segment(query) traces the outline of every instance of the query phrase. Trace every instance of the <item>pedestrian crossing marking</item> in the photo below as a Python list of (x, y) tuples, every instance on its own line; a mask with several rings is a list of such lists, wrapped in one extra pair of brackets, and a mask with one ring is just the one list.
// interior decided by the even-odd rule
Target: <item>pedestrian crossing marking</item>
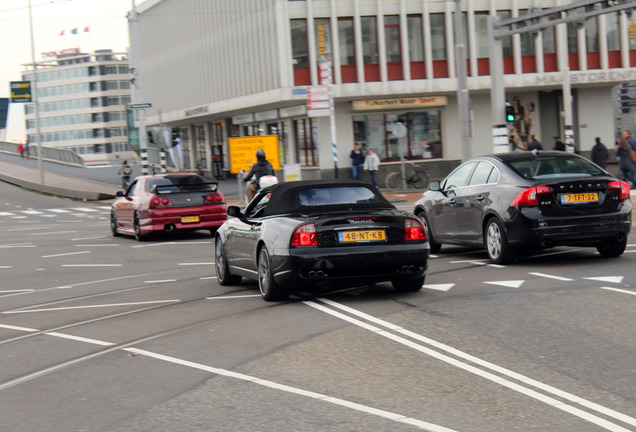
[(68, 213), (72, 212), (70, 210), (62, 209), (50, 209), (47, 211), (50, 211), (56, 213)]

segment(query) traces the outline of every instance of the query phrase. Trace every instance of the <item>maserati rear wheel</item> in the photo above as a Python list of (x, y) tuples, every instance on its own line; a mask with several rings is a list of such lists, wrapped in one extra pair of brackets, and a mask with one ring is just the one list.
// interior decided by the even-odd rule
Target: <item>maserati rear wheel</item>
[(271, 261), (269, 254), (266, 247), (262, 247), (258, 256), (258, 283), (260, 292), (263, 298), (267, 301), (273, 301), (284, 300), (289, 297), (289, 292), (275, 282), (272, 272)]

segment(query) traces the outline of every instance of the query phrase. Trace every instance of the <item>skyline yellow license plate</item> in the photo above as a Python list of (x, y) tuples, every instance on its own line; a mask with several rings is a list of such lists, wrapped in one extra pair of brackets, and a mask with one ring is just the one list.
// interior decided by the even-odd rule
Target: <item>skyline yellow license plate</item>
[(386, 240), (385, 231), (383, 230), (365, 230), (361, 231), (344, 231), (338, 233), (338, 238), (340, 243), (357, 242), (384, 241)]
[(181, 222), (184, 223), (198, 223), (199, 221), (199, 217), (198, 215), (194, 215), (192, 216), (182, 216), (181, 218)]
[(572, 204), (591, 203), (595, 203), (599, 200), (598, 196), (598, 192), (591, 192), (587, 193), (583, 193), (565, 194), (561, 195), (561, 204)]

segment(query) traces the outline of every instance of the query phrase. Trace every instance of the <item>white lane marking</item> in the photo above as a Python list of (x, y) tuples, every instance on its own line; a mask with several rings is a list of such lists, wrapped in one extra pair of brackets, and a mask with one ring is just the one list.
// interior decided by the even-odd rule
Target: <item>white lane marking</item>
[(451, 264), (456, 264), (467, 263), (477, 265), (485, 265), (488, 263), (477, 260), (456, 260), (454, 261), (450, 261)]
[(636, 253), (636, 250), (627, 250), (625, 251), (623, 252), (625, 253)]
[(65, 256), (82, 254), (91, 253), (90, 251), (78, 251), (80, 252), (62, 253), (58, 254), (41, 256), (43, 258), (47, 258)]
[(47, 210), (56, 213), (70, 213), (70, 211), (65, 209), (49, 209)]
[(1, 290), (0, 293), (7, 293), (24, 292), (31, 292), (36, 291), (33, 289), (20, 289), (16, 290)]
[(423, 288), (442, 291), (447, 291), (456, 285), (453, 283), (449, 283), (451, 284), (427, 284), (423, 285)]
[(78, 207), (71, 210), (75, 211), (92, 212), (97, 212), (98, 210), (91, 208)]
[(257, 297), (261, 297), (261, 295), (259, 294), (255, 294), (253, 295), (242, 295), (228, 296), (210, 297), (206, 297), (206, 300), (216, 300), (231, 299), (244, 298)]
[(93, 339), (70, 335), (65, 334), (56, 332), (47, 332), (46, 335), (73, 340), (87, 343), (99, 345), (104, 346), (111, 346), (115, 345), (114, 343), (102, 341), (97, 340)]
[(200, 244), (207, 245), (213, 243), (210, 241), (205, 241), (201, 242), (167, 242), (148, 244), (131, 246), (134, 248), (138, 248), (153, 247), (157, 246), (174, 245), (189, 245)]
[(37, 246), (31, 243), (26, 243), (28, 244), (16, 244), (10, 245), (12, 244), (4, 245), (0, 245), (0, 248), (8, 249), (11, 248), (24, 248), (37, 247)]
[[(552, 406), (615, 432), (628, 432), (628, 430), (594, 415), (590, 414), (575, 407), (567, 405), (561, 401), (522, 386), (496, 375), (462, 362), (456, 359), (388, 332), (384, 330), (343, 314), (311, 301), (302, 301), (307, 305), (343, 320), (410, 347), (452, 365), (548, 404)], [(432, 346), (443, 351), (521, 382), (575, 403), (628, 424), (636, 426), (636, 419), (611, 409), (587, 400), (521, 374), (486, 361), (391, 323), (372, 316), (360, 311), (324, 298), (319, 298), (321, 302), (340, 309), (391, 330)]]
[(0, 212), (0, 216), (14, 216), (14, 214), (13, 213), (5, 212)]
[(70, 239), (73, 241), (91, 240), (94, 239), (106, 238), (106, 236), (94, 236), (90, 237), (78, 238)]
[(36, 332), (40, 330), (36, 329), (30, 328), (16, 326), (0, 324), (0, 328), (4, 328), (6, 329), (22, 331), (27, 332)]
[(81, 247), (117, 247), (121, 245), (117, 244), (78, 244), (74, 246)]
[(0, 265), (0, 269), (8, 269), (13, 267), (14, 266)]
[(144, 302), (135, 302), (112, 304), (95, 305), (79, 306), (73, 306), (57, 308), (28, 309), (24, 309), (11, 311), (5, 311), (1, 313), (5, 314), (14, 314), (23, 313), (42, 312), (85, 309), (98, 308), (113, 307), (130, 306), (150, 304), (158, 304), (176, 302), (181, 301), (177, 299), (173, 299), (171, 300), (150, 301)]
[(583, 277), (583, 279), (596, 281), (620, 284), (623, 280), (623, 276), (606, 276), (604, 277)]
[(156, 283), (161, 283), (174, 282), (178, 281), (175, 279), (167, 279), (163, 280), (148, 280), (143, 282), (149, 284)]
[(211, 265), (215, 265), (215, 263), (213, 262), (201, 262), (197, 263), (195, 262), (193, 263), (178, 263), (178, 265), (183, 266), (196, 266)]
[(122, 266), (122, 264), (63, 264), (62, 267), (117, 267)]
[(620, 289), (608, 287), (600, 287), (600, 288), (605, 290), (614, 291), (618, 292), (632, 295), (636, 295), (636, 292)]
[(64, 234), (71, 233), (75, 233), (78, 231), (57, 231), (59, 232), (55, 232), (37, 233), (31, 233), (32, 236), (41, 235), (45, 235)]
[(57, 215), (42, 214), (41, 217), (53, 218), (57, 216)]
[(28, 217), (26, 216), (12, 216), (13, 219), (25, 219)]
[(499, 268), (506, 268), (506, 266), (504, 265), (495, 264), (491, 263), (492, 264), (486, 264), (490, 267)]
[(529, 272), (530, 275), (558, 280), (563, 281), (574, 281), (574, 279), (567, 278), (553, 275), (546, 274), (538, 272)]
[(201, 280), (217, 279), (217, 277), (215, 276), (210, 276), (208, 277), (204, 277), (198, 278)]
[(526, 281), (524, 280), (509, 280), (507, 281), (489, 281), (483, 282), (483, 283), (502, 286), (510, 288), (518, 288)]
[(30, 231), (35, 230), (39, 230), (50, 229), (50, 226), (30, 226), (32, 227), (15, 228), (5, 230), (8, 232)]
[(28, 215), (42, 214), (42, 212), (34, 210), (22, 210), (21, 213), (30, 214)]
[(125, 348), (124, 351), (126, 351), (183, 366), (204, 371), (218, 375), (241, 380), (273, 389), (283, 391), (337, 405), (400, 423), (412, 425), (431, 432), (456, 432), (450, 429), (396, 413), (375, 408), (319, 393), (302, 389), (240, 373), (218, 368), (208, 366), (201, 364), (135, 348)]

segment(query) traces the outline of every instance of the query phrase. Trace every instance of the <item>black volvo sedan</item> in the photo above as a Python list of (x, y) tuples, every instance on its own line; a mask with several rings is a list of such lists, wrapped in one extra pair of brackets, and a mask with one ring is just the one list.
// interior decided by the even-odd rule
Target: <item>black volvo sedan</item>
[(485, 247), (491, 261), (495, 263), (510, 263), (520, 249), (553, 247), (559, 245), (595, 247), (603, 257), (618, 257), (624, 252), (631, 227), (632, 206), (629, 185), (579, 155), (564, 152), (544, 151), (502, 153), (474, 158), (456, 168), (441, 182), (431, 182), (429, 189), (415, 204), (414, 212), (424, 223), (432, 253), (438, 252), (443, 244), (454, 244)]
[(412, 214), (399, 211), (372, 186), (360, 181), (345, 181), (335, 179), (291, 182), (278, 184), (260, 191), (242, 212), (237, 206), (229, 206), (227, 212), (230, 217), (217, 231), (215, 245), (217, 278), (221, 285), (239, 284), (243, 277), (257, 280), (260, 292), (264, 299), (269, 301), (285, 299), (293, 292), (310, 287), (347, 287), (367, 285), (389, 281), (397, 291), (419, 291), (424, 283), (429, 250), (424, 228), (420, 220)]

